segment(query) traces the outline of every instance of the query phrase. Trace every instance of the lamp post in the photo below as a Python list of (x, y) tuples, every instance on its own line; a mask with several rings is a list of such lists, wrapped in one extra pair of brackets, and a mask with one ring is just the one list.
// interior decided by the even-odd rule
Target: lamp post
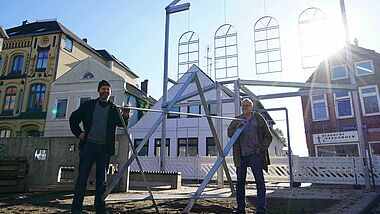
[[(189, 9), (190, 5), (190, 3), (186, 3), (178, 5), (175, 5), (181, 0), (173, 0), (165, 9), (166, 13), (165, 28), (165, 36), (164, 59), (164, 68), (163, 85), (162, 108), (164, 110), (165, 110), (165, 106), (167, 99), (167, 95), (168, 75), (168, 60), (169, 38), (169, 30), (170, 18), (170, 14), (184, 11)], [(165, 145), (166, 147), (166, 117), (162, 120), (161, 128), (161, 132), (160, 155), (160, 169), (161, 171), (165, 171), (165, 166), (166, 150)], [(167, 111), (163, 114), (167, 115)]]

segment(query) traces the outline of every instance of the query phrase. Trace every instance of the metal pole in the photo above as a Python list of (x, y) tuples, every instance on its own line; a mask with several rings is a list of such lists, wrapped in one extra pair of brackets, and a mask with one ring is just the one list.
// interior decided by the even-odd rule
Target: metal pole
[[(169, 10), (170, 8), (169, 6), (165, 8), (166, 12), (165, 31), (165, 36), (164, 57), (164, 66), (163, 85), (163, 89), (162, 104), (163, 104), (166, 103), (167, 97), (168, 73), (168, 57), (169, 37), (169, 30), (170, 18), (170, 14)], [(162, 119), (161, 130), (161, 139), (160, 160), (160, 169), (161, 171), (165, 171), (165, 148), (166, 147), (162, 146), (166, 144), (166, 118), (167, 114), (165, 114), (165, 116), (163, 120)], [(162, 110), (165, 110), (165, 107), (162, 106)], [(175, 2), (174, 0), (172, 3)]]
[(356, 91), (352, 91), (353, 105), (354, 110), (359, 141), (360, 152), (359, 155), (363, 161), (363, 170), (365, 185), (366, 189), (370, 189), (370, 183), (369, 174), (368, 170), (367, 163), (366, 151), (368, 150), (365, 143), (363, 131), (362, 126), (361, 116), (361, 112), (359, 106), (359, 100), (357, 86), (356, 79), (354, 71), (354, 64), (351, 49), (351, 45), (349, 39), (349, 35), (347, 21), (345, 6), (344, 0), (340, 0), (340, 4), (341, 10), (342, 20), (345, 33), (345, 46), (346, 58), (348, 66), (348, 71), (351, 85), (355, 87)]
[[(222, 93), (221, 87), (223, 87), (219, 84), (216, 84), (216, 93), (217, 107), (216, 105), (217, 110), (217, 114), (218, 116), (222, 116), (222, 103), (221, 99)], [(216, 119), (216, 126), (218, 138), (220, 141), (222, 149), (223, 147), (223, 133), (222, 120), (220, 119)], [(221, 167), (219, 167), (217, 171), (217, 184), (218, 188), (223, 188), (224, 179), (223, 176), (223, 168)]]
[(292, 165), (292, 153), (290, 139), (289, 122), (288, 114), (288, 110), (289, 109), (285, 108), (286, 120), (287, 134), (288, 148), (288, 152), (289, 168), (290, 185), (290, 187), (293, 187), (294, 180), (293, 176)]

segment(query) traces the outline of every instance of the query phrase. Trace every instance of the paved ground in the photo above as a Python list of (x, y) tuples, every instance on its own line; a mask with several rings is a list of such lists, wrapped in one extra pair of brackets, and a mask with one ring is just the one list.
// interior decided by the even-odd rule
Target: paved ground
[[(314, 185), (310, 186), (306, 185), (296, 188), (291, 188), (284, 184), (267, 184), (268, 210), (268, 214), (283, 213), (348, 213), (352, 214), (359, 213), (380, 213), (380, 189), (373, 190), (357, 189), (353, 189), (352, 186), (322, 185)], [(34, 193), (12, 194), (0, 194), (0, 213), (69, 213), (72, 196), (72, 192), (61, 192), (59, 193)], [(198, 200), (192, 210), (192, 213), (231, 213), (236, 206), (235, 198), (204, 199)], [(107, 206), (110, 213), (150, 213), (154, 212), (151, 201), (143, 201), (126, 201), (122, 202), (108, 201)], [(188, 199), (176, 199), (169, 200), (156, 200), (160, 211), (163, 213), (179, 213), (188, 204)], [(194, 184), (181, 187), (179, 190), (164, 190), (154, 191), (155, 197), (166, 197), (174, 195), (183, 197), (184, 195), (195, 192), (199, 184)], [(247, 213), (254, 213), (255, 199), (256, 192), (253, 184), (248, 184), (247, 199), (248, 206)], [(147, 195), (147, 191), (137, 190), (133, 190), (127, 194), (114, 194), (110, 195), (109, 199), (120, 197), (133, 197), (137, 195)], [(210, 194), (230, 194), (229, 188), (217, 189), (210, 184), (205, 193)], [(94, 196), (87, 196), (84, 201), (86, 213), (94, 213), (92, 206)]]

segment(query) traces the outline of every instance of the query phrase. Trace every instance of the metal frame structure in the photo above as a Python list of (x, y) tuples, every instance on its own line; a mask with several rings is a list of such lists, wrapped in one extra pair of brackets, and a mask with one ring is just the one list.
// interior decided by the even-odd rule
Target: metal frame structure
[(256, 74), (262, 74), (280, 72), (282, 71), (282, 59), (281, 55), (280, 34), (279, 26), (278, 21), (274, 18), (270, 16), (264, 16), (257, 21), (254, 26), (254, 38), (255, 54), (255, 58)]
[[(316, 26), (313, 25), (317, 25), (320, 21), (321, 22), (325, 21), (325, 13), (320, 9), (315, 7), (311, 7), (306, 9), (299, 15), (298, 22), (298, 27), (300, 39), (301, 58), (302, 64), (302, 68), (305, 69), (311, 69), (317, 67), (319, 63), (320, 59), (321, 56), (319, 54), (309, 50), (306, 48), (311, 48), (306, 46), (305, 47), (305, 43), (303, 40), (307, 39), (310, 35), (314, 36), (312, 32), (304, 29), (308, 27), (311, 28)], [(321, 30), (318, 27), (317, 30)], [(306, 52), (310, 52), (311, 53), (306, 53)]]
[(181, 35), (181, 36), (178, 43), (178, 63), (177, 82), (181, 76), (188, 71), (190, 67), (195, 63), (198, 67), (199, 65), (199, 39), (198, 35), (194, 32), (192, 31), (188, 31)]
[[(224, 24), (217, 29), (214, 36), (214, 62), (215, 80), (221, 80), (225, 79), (236, 78), (239, 76), (238, 65), (238, 54), (237, 37), (237, 33), (235, 27), (229, 24)], [(223, 72), (224, 70), (225, 74), (219, 74)], [(235, 72), (235, 74), (231, 73)]]
[[(151, 199), (157, 212), (159, 212), (146, 180), (145, 176), (137, 155), (161, 123), (162, 123), (162, 142), (166, 142), (166, 117), (170, 110), (174, 105), (185, 97), (188, 98), (199, 95), (201, 103), (206, 114), (204, 115), (191, 114), (195, 116), (206, 116), (219, 154), (218, 158), (198, 189), (190, 198), (189, 202), (183, 211), (188, 214), (198, 198), (206, 197), (202, 193), (213, 176), (222, 164), (233, 196), (234, 190), (231, 178), (226, 163), (225, 158), (233, 146), (246, 124), (242, 119), (222, 117), (224, 119), (241, 120), (243, 125), (238, 128), (223, 150), (220, 144), (220, 139), (215, 128), (211, 118), (219, 118), (210, 115), (205, 99), (204, 92), (208, 86), (202, 89), (198, 75), (198, 71), (194, 71), (196, 66), (191, 67), (188, 72), (189, 76), (170, 102), (166, 102), (168, 77), (167, 75), (168, 53), (169, 14), (189, 9), (189, 3), (175, 6), (180, 0), (175, 0), (166, 7), (165, 55), (164, 62), (164, 83), (161, 115), (157, 120), (136, 149), (134, 148), (128, 133), (126, 131), (128, 143), (132, 149), (133, 153), (118, 173), (110, 186), (108, 186), (102, 198), (105, 199), (116, 185), (122, 176), (128, 169), (132, 162), (136, 159), (145, 183), (149, 192), (149, 197), (145, 199)], [(354, 101), (355, 115), (360, 115), (360, 110), (358, 105), (357, 88), (356, 82), (353, 71), (353, 63), (348, 38), (347, 23), (345, 11), (344, 0), (340, 0), (343, 23), (346, 31), (346, 48), (347, 60), (349, 63), (351, 84), (333, 84), (311, 83), (278, 82), (274, 81), (241, 80), (225, 81), (215, 83), (217, 90), (217, 98), (218, 112), (221, 112), (221, 108), (223, 101), (220, 96), (222, 85), (234, 83), (234, 93), (235, 113), (238, 114), (240, 110), (240, 98), (241, 100), (240, 90), (242, 90), (253, 100), (260, 99), (245, 86), (262, 86), (285, 87), (290, 87), (302, 89), (301, 91), (281, 94), (264, 95), (260, 98), (281, 98), (305, 95), (305, 93), (312, 93), (313, 89), (332, 90), (347, 90), (354, 91)], [(363, 168), (366, 186), (369, 187), (369, 175), (365, 155), (361, 154), (363, 161)], [(191, 82), (195, 82), (197, 88), (197, 92), (192, 92), (186, 95), (182, 95)], [(165, 159), (165, 144), (161, 142), (161, 170)], [(358, 128), (359, 142), (362, 148), (364, 148), (364, 140), (362, 130)], [(291, 150), (288, 131), (288, 148), (289, 166), (291, 169)], [(225, 36), (217, 37), (215, 33), (215, 39), (227, 39), (229, 28)], [(362, 127), (360, 118), (356, 117), (357, 127)], [(228, 54), (220, 58), (227, 60)], [(189, 114), (178, 112), (170, 112), (178, 114)], [(236, 44), (236, 59), (237, 57), (237, 42)], [(158, 111), (156, 110), (144, 109), (148, 111)], [(175, 198), (174, 196), (169, 196), (168, 199)], [(215, 56), (215, 65), (217, 60), (216, 54)], [(233, 36), (237, 36), (235, 31)], [(290, 179), (292, 183), (292, 175)], [(225, 69), (229, 68), (226, 65)]]

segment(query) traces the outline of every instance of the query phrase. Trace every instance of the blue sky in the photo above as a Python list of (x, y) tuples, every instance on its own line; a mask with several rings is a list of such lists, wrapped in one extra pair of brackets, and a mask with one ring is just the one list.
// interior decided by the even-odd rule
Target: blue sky
[[(297, 23), (298, 17), (302, 11), (309, 7), (317, 7), (323, 10), (326, 14), (330, 28), (320, 36), (327, 35), (330, 39), (328, 45), (332, 51), (343, 44), (341, 27), (339, 0), (207, 0), (183, 0), (179, 3), (191, 2), (190, 11), (183, 12), (171, 15), (170, 29), (169, 60), (169, 77), (176, 79), (178, 38), (185, 32), (191, 30), (197, 33), (200, 39), (200, 68), (206, 71), (206, 64), (205, 57), (207, 44), (213, 49), (213, 37), (217, 28), (226, 22), (235, 26), (238, 34), (239, 62), (239, 71), (241, 79), (253, 79), (303, 82), (310, 75), (302, 71), (300, 57), (298, 27)], [(55, 18), (80, 37), (87, 38), (90, 45), (97, 49), (106, 49), (128, 65), (132, 70), (140, 76), (140, 80), (149, 79), (149, 91), (152, 96), (158, 99), (162, 94), (162, 90), (165, 8), (172, 0), (123, 0), (101, 1), (85, 0), (66, 2), (55, 0), (47, 0), (31, 1), (23, 0), (11, 1), (7, 0), (0, 9), (0, 23), (4, 28), (8, 28), (20, 25), (24, 19), (31, 21)], [(283, 72), (271, 75), (255, 75), (253, 28), (255, 21), (266, 15), (274, 16), (278, 21), (280, 26)], [(380, 44), (378, 40), (380, 33), (378, 25), (380, 6), (379, 0), (346, 0), (350, 39), (358, 38), (360, 46), (380, 52)], [(307, 154), (303, 128), (301, 104), (298, 98), (264, 101), (264, 105), (268, 108), (277, 107), (289, 107), (291, 134), (294, 153), (302, 155)], [(258, 94), (274, 93), (285, 89), (257, 87), (251, 89)], [(284, 113), (273, 113), (273, 117), (277, 120), (280, 128), (284, 128)]]

